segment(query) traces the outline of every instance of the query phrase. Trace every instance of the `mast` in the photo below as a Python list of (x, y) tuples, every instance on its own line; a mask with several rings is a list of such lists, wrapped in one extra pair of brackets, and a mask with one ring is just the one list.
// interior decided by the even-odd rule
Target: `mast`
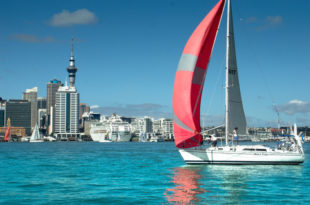
[(229, 80), (229, 56), (229, 49), (230, 31), (230, 9), (230, 0), (228, 0), (227, 3), (227, 35), (226, 54), (226, 74), (225, 93), (225, 139), (226, 145), (228, 145), (229, 125), (229, 90), (228, 92), (229, 86), (228, 82)]

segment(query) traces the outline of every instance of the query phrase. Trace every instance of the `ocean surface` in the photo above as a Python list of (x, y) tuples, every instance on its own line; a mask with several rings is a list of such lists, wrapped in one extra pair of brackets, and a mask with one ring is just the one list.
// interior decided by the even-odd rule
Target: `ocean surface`
[(305, 143), (304, 147), (306, 155), (306, 161), (303, 165), (251, 166), (198, 165), (187, 166), (177, 151), (173, 142), (151, 143), (106, 143), (84, 142), (56, 142), (52, 143), (0, 143), (0, 204), (310, 204), (310, 143)]

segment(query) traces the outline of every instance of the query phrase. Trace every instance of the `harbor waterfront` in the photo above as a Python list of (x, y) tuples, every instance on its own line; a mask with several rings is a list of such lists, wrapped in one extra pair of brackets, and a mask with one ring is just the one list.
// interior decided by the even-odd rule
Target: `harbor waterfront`
[[(277, 204), (281, 203), (288, 204), (303, 204), (310, 203), (309, 189), (310, 179), (310, 164), (308, 159), (302, 165), (254, 166), (206, 166), (190, 166), (186, 165), (177, 151), (173, 142), (151, 143), (122, 142), (118, 143), (74, 142), (56, 142), (54, 143), (0, 143), (0, 204), (137, 204), (256, 204)], [(309, 159), (310, 143), (304, 143), (305, 157)]]

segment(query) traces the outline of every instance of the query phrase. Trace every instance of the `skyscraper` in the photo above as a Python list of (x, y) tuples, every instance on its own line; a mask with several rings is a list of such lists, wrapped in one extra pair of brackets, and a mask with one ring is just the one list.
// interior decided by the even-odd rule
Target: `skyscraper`
[(50, 114), (50, 109), (51, 107), (55, 107), (55, 105), (56, 93), (58, 89), (62, 84), (60, 83), (62, 82), (56, 79), (54, 79), (50, 81), (47, 85), (47, 113), (50, 117), (51, 112)]
[(62, 139), (70, 137), (70, 136), (75, 137), (79, 137), (79, 95), (74, 87), (65, 86), (61, 86), (56, 94), (55, 117), (54, 130), (58, 139)]
[(75, 62), (73, 50), (73, 39), (72, 41), (72, 45), (70, 61), (69, 67), (67, 69), (69, 76), (69, 81), (70, 85), (60, 86), (56, 93), (55, 116), (54, 130), (57, 138), (60, 139), (66, 139), (69, 137), (80, 138), (79, 131), (79, 103), (80, 105), (79, 99), (79, 95), (75, 87), (75, 76), (77, 69), (75, 66)]
[(35, 87), (31, 89), (26, 89), (25, 93), (24, 91), (23, 94), (23, 100), (26, 100), (30, 102), (31, 104), (31, 129), (32, 127), (33, 129), (37, 122), (37, 95), (38, 89), (39, 88)]
[(28, 136), (31, 135), (31, 102), (30, 102), (26, 100), (8, 100), (10, 101), (6, 102), (6, 111), (5, 115), (6, 121), (10, 118), (12, 127), (24, 127)]
[(51, 113), (51, 110), (55, 110), (56, 97), (56, 93), (59, 87), (62, 86), (61, 81), (60, 81), (55, 78), (56, 79), (51, 80), (47, 85), (47, 100), (46, 104), (47, 114), (47, 119), (45, 123), (46, 123), (47, 128), (50, 128), (50, 133), (51, 133), (55, 130), (53, 129), (54, 125), (52, 124), (54, 121), (54, 119), (50, 119), (55, 116), (54, 113)]

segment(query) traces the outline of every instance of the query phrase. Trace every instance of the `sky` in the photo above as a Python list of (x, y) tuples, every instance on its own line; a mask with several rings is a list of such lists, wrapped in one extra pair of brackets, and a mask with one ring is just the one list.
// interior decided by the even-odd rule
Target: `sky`
[[(75, 40), (74, 53), (78, 70), (76, 77), (76, 87), (80, 95), (80, 101), (89, 104), (93, 111), (108, 115), (114, 112), (126, 116), (151, 116), (155, 118), (172, 117), (172, 97), (175, 72), (185, 44), (197, 25), (218, 1), (216, 0), (95, 0), (88, 1), (39, 0), (1, 0), (0, 17), (0, 97), (7, 99), (21, 99), (22, 93), (28, 88), (38, 87), (38, 96), (46, 98), (46, 84), (55, 77), (64, 83), (68, 78), (67, 68), (69, 64), (72, 34)], [(277, 126), (278, 116), (283, 127), (292, 122), (304, 126), (310, 126), (310, 97), (309, 93), (310, 61), (310, 1), (306, 0), (295, 1), (289, 0), (233, 0), (232, 4), (237, 58), (241, 91), (248, 126)], [(224, 94), (226, 34), (226, 9), (225, 9), (209, 65), (203, 96), (201, 113), (203, 125), (218, 125), (224, 122)]]

